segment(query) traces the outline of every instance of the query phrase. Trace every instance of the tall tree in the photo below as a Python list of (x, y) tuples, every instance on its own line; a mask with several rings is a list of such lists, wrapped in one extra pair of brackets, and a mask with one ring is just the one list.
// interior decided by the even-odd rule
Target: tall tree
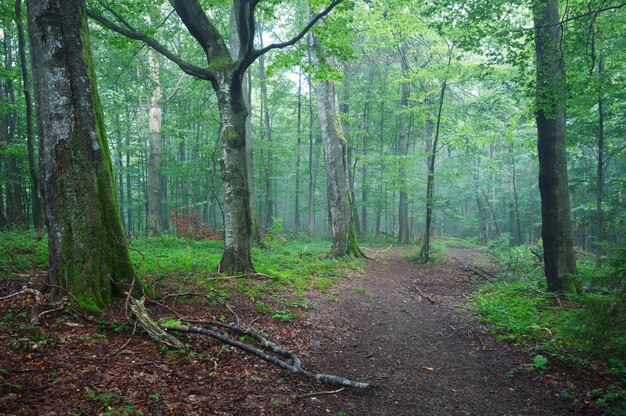
[[(327, 182), (327, 192), (329, 212), (329, 223), (333, 244), (331, 250), (331, 256), (338, 256), (353, 255), (358, 257), (363, 255), (359, 247), (354, 225), (353, 210), (349, 185), (347, 158), (347, 144), (342, 132), (339, 116), (339, 108), (336, 82), (323, 79), (318, 82), (316, 86), (318, 117), (324, 151)], [(319, 66), (322, 62), (326, 63), (330, 60), (314, 34), (312, 40), (312, 53), (313, 61)]]
[(35, 151), (35, 138), (33, 122), (33, 105), (31, 95), (31, 85), (26, 56), (26, 47), (25, 34), (22, 16), (22, 0), (15, 0), (15, 16), (18, 32), (18, 50), (20, 58), (20, 65), (23, 83), (23, 92), (26, 109), (26, 115), (27, 149), (28, 153), (29, 171), (31, 182), (31, 206), (33, 221), (35, 229), (39, 232), (43, 229), (44, 222), (39, 185), (39, 176)]
[(28, 22), (40, 144), (42, 186), (47, 222), (50, 266), (48, 278), (54, 295), (64, 295), (67, 290), (82, 307), (97, 310), (110, 302), (112, 296), (128, 291), (134, 279), (134, 273), (121, 223), (114, 185), (109, 149), (105, 133), (103, 116), (95, 82), (85, 10), (83, 0), (39, 0), (28, 2)]
[(572, 238), (565, 135), (566, 137), (564, 95), (564, 58), (561, 47), (562, 39), (562, 29), (558, 7), (558, 0), (534, 0), (533, 9), (535, 32), (536, 72), (536, 107), (535, 114), (538, 136), (539, 184), (542, 206), (542, 233), (544, 252), (545, 273), (549, 291), (575, 291), (575, 286), (571, 276), (577, 272)]
[(403, 80), (401, 84), (401, 91), (399, 121), (399, 129), (397, 139), (397, 151), (399, 159), (398, 168), (399, 194), (399, 204), (398, 208), (399, 228), (398, 241), (402, 244), (407, 244), (409, 240), (408, 206), (407, 191), (407, 179), (406, 168), (408, 149), (408, 102), (410, 90), (408, 76), (408, 66), (406, 54), (407, 45), (403, 44), (398, 46)]
[(160, 75), (160, 68), (158, 56), (151, 48), (148, 53), (148, 67), (153, 88), (153, 92), (149, 100), (149, 130), (148, 151), (149, 155), (148, 164), (147, 212), (146, 219), (146, 227), (147, 235), (152, 236), (158, 235), (162, 230), (162, 173), (161, 175), (163, 142), (161, 132), (162, 117)]
[(312, 18), (306, 26), (295, 36), (286, 42), (274, 43), (259, 49), (255, 48), (255, 9), (260, 1), (254, 0), (234, 0), (233, 10), (238, 34), (239, 45), (237, 58), (233, 60), (228, 47), (213, 18), (209, 17), (200, 4), (199, 0), (169, 0), (170, 3), (186, 28), (204, 52), (207, 66), (201, 67), (186, 61), (155, 39), (137, 30), (122, 16), (106, 5), (107, 11), (113, 14), (121, 26), (90, 10), (89, 15), (105, 26), (125, 36), (145, 43), (178, 65), (185, 73), (210, 82), (217, 96), (220, 119), (220, 136), (222, 143), (222, 151), (220, 164), (224, 194), (224, 250), (219, 266), (219, 271), (230, 272), (250, 272), (254, 270), (251, 253), (251, 241), (252, 231), (250, 209), (250, 194), (246, 148), (246, 120), (248, 113), (243, 96), (243, 81), (246, 70), (257, 58), (271, 50), (284, 48), (294, 44), (304, 36), (316, 22), (338, 5), (343, 0), (333, 0), (327, 8)]

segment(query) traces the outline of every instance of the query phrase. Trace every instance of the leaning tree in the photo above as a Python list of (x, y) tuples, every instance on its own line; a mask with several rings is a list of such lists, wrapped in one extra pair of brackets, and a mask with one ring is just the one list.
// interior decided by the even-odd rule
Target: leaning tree
[(85, 9), (83, 0), (29, 0), (27, 4), (31, 55), (36, 101), (37, 119), (40, 141), (40, 157), (42, 190), (48, 231), (49, 259), (49, 281), (54, 297), (69, 294), (83, 308), (98, 310), (111, 301), (111, 296), (128, 291), (134, 280), (134, 272), (120, 219), (113, 178), (109, 149), (105, 133), (103, 116), (96, 87)]
[(308, 24), (295, 36), (288, 41), (271, 44), (261, 48), (255, 47), (255, 13), (261, 0), (234, 0), (232, 9), (233, 19), (236, 25), (238, 53), (233, 57), (224, 36), (220, 33), (216, 20), (208, 15), (197, 0), (168, 0), (183, 24), (204, 52), (205, 66), (198, 66), (184, 59), (167, 48), (163, 43), (135, 28), (120, 12), (101, 2), (103, 9), (111, 18), (95, 10), (88, 10), (88, 15), (104, 26), (131, 39), (143, 42), (176, 64), (186, 73), (199, 79), (209, 81), (217, 96), (220, 119), (219, 133), (222, 145), (221, 160), (221, 171), (224, 193), (224, 251), (219, 266), (219, 271), (248, 273), (254, 271), (251, 255), (251, 217), (249, 207), (250, 192), (246, 146), (246, 120), (248, 112), (243, 95), (243, 83), (245, 71), (260, 56), (272, 50), (285, 48), (296, 43), (323, 17), (344, 0), (334, 0), (321, 12), (312, 17)]

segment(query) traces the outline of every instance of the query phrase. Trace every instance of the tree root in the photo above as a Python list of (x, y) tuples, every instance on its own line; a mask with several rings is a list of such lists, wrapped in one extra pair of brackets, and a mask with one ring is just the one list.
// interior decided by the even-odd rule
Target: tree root
[(217, 328), (213, 327), (206, 328), (202, 327), (178, 325), (174, 326), (161, 326), (154, 322), (144, 307), (144, 301), (131, 298), (130, 309), (141, 325), (152, 338), (158, 342), (173, 348), (182, 348), (184, 344), (166, 331), (171, 331), (204, 335), (214, 338), (226, 344), (240, 349), (276, 366), (288, 371), (314, 378), (320, 382), (325, 384), (348, 387), (358, 389), (369, 389), (370, 384), (347, 379), (338, 376), (325, 374), (315, 374), (303, 369), (301, 361), (295, 352), (284, 349), (268, 340), (259, 333), (247, 328), (242, 328), (234, 324), (224, 325), (226, 329), (240, 335), (247, 335), (259, 343), (267, 352), (229, 337), (218, 332)]

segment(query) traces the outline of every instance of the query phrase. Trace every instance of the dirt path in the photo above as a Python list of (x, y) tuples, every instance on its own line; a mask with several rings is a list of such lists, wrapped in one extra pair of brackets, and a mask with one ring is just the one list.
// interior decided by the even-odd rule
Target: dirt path
[(367, 380), (381, 386), (370, 393), (345, 392), (308, 399), (302, 410), (306, 415), (339, 414), (343, 411), (350, 415), (554, 415), (577, 414), (570, 404), (554, 396), (538, 378), (531, 375), (508, 377), (506, 373), (528, 359), (511, 351), (506, 345), (493, 342), (490, 336), (480, 332), (468, 322), (467, 314), (457, 307), (464, 303), (472, 289), (471, 274), (464, 270), (462, 265), (485, 263), (480, 252), (458, 248), (452, 250), (448, 259), (436, 265), (419, 265), (405, 260), (399, 250), (377, 254), (378, 259), (367, 267), (364, 275), (340, 290), (336, 300), (323, 303), (320, 309), (304, 317), (312, 326), (320, 328), (312, 355), (318, 368), (325, 368), (354, 379)]

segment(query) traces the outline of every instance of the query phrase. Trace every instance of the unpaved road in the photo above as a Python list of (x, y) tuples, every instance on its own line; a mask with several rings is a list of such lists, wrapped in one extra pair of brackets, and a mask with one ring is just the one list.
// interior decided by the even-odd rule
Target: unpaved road
[(317, 367), (357, 380), (365, 380), (380, 386), (367, 393), (347, 392), (308, 398), (300, 410), (305, 415), (343, 414), (356, 415), (559, 415), (589, 414), (573, 408), (570, 403), (558, 397), (546, 387), (545, 381), (536, 375), (524, 374), (508, 377), (507, 373), (533, 357), (516, 353), (507, 345), (495, 342), (490, 335), (481, 332), (462, 308), (475, 285), (470, 280), (478, 278), (466, 270), (467, 266), (490, 267), (482, 255), (474, 250), (455, 248), (446, 260), (434, 265), (422, 265), (405, 260), (400, 250), (376, 253), (377, 260), (368, 265), (363, 276), (356, 278), (338, 292), (334, 300), (324, 302), (319, 309), (304, 317), (310, 325), (320, 329), (312, 341), (314, 345), (313, 358)]

